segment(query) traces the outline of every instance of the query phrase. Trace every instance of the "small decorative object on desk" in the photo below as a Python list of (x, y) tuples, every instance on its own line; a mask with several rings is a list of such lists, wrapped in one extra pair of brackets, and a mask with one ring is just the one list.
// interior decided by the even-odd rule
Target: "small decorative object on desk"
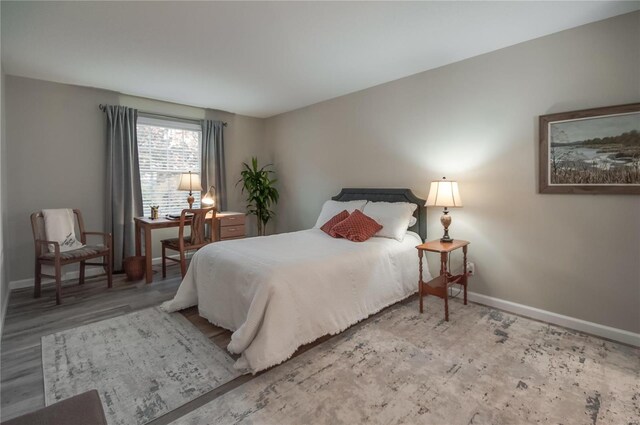
[(150, 218), (155, 220), (159, 218), (159, 206), (151, 206), (151, 216)]

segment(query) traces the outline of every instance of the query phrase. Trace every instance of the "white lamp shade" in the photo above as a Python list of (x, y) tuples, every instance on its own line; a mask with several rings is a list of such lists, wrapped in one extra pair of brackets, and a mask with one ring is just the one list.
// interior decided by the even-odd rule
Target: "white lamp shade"
[(178, 190), (182, 190), (186, 191), (195, 192), (202, 191), (200, 180), (200, 176), (195, 173), (185, 173), (181, 175), (178, 187)]
[(444, 179), (442, 180), (431, 182), (429, 193), (425, 206), (454, 207), (463, 207), (460, 196), (457, 182)]

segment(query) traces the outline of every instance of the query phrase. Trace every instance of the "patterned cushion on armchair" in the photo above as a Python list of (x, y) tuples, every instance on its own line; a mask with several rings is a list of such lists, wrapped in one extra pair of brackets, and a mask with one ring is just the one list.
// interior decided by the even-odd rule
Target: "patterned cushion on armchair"
[[(69, 251), (60, 252), (60, 257), (62, 260), (66, 260), (88, 256), (94, 255), (106, 252), (108, 248), (102, 245), (86, 245), (81, 248)], [(55, 260), (55, 252), (48, 252), (40, 256), (41, 259), (46, 260)]]

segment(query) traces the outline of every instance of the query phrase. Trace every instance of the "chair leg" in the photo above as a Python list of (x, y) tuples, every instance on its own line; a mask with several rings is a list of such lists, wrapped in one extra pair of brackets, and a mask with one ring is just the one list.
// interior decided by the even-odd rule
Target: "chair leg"
[(41, 295), (41, 263), (37, 260), (36, 259), (35, 266), (34, 288), (34, 298), (39, 298)]
[(79, 278), (79, 284), (82, 285), (85, 283), (85, 270), (86, 266), (85, 261), (81, 261), (80, 263)]
[(181, 251), (180, 254), (180, 262), (182, 278), (184, 278), (186, 274), (187, 267), (186, 266), (186, 256), (184, 251)]
[(166, 248), (164, 244), (162, 246), (162, 277), (165, 278), (166, 278)]
[(62, 287), (61, 286), (61, 266), (59, 261), (55, 261), (55, 269), (56, 291), (56, 304), (59, 305), (61, 304)]
[(112, 267), (111, 256), (111, 252), (108, 253), (108, 254), (103, 257), (105, 262), (105, 264), (104, 268), (107, 275), (108, 288), (112, 288)]

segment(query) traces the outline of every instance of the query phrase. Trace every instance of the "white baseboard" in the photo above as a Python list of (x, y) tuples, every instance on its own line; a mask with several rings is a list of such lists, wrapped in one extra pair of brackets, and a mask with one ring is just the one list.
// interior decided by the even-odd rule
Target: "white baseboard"
[[(34, 278), (23, 279), (15, 281), (11, 281), (9, 285), (9, 291), (16, 289), (28, 288), (34, 286)], [(103, 268), (98, 266), (94, 267), (90, 266), (86, 268), (85, 275), (87, 278), (97, 276), (104, 274)], [(62, 279), (63, 281), (79, 279), (79, 271), (70, 271), (63, 274)], [(54, 280), (50, 278), (42, 278), (42, 285), (54, 283)], [(162, 261), (162, 257), (157, 257), (152, 260), (152, 265), (159, 265)], [(177, 256), (170, 256), (177, 259)]]
[[(24, 279), (10, 282), (9, 286), (10, 290), (32, 287), (34, 286), (34, 278), (28, 278)], [(85, 277), (89, 278), (90, 277), (98, 276), (104, 274), (104, 271), (102, 267), (87, 267), (85, 271)], [(62, 278), (63, 281), (78, 279), (79, 277), (79, 271), (71, 271), (69, 272), (63, 273)], [(51, 278), (43, 277), (42, 281), (42, 285), (54, 283), (56, 281)]]
[(640, 334), (587, 321), (516, 303), (472, 292), (468, 292), (468, 300), (471, 301), (534, 319), (550, 323), (616, 341), (635, 346), (640, 347)]

